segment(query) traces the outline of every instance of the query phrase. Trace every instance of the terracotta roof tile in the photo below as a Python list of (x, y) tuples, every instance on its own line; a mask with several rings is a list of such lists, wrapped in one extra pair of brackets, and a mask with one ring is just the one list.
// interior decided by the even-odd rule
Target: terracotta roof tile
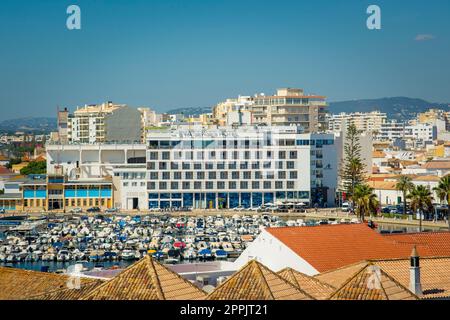
[(66, 300), (64, 301), (73, 300), (79, 300), (83, 296), (84, 296), (90, 292), (95, 288), (100, 285), (105, 281), (103, 280), (92, 280), (91, 282), (87, 282), (81, 285), (79, 289), (68, 289), (70, 288), (54, 290), (44, 294), (35, 296), (29, 298), (29, 300)]
[(110, 280), (99, 286), (82, 297), (83, 300), (194, 300), (206, 298), (206, 294), (197, 287), (177, 274), (148, 256), (147, 256), (127, 268), (122, 272)]
[(315, 300), (312, 296), (258, 262), (254, 260), (248, 263), (226, 281), (215, 289), (207, 298), (209, 300)]
[[(315, 278), (321, 281), (340, 288), (347, 282), (355, 277), (359, 272), (370, 264), (379, 267), (385, 273), (397, 282), (406, 288), (409, 288), (410, 274), (410, 261), (408, 257), (407, 259), (391, 259), (366, 261), (344, 267), (317, 275)], [(450, 257), (425, 257), (420, 259), (421, 273), (421, 282), (423, 294), (418, 298), (425, 299), (450, 298)]]
[(317, 299), (325, 299), (331, 295), (335, 291), (334, 287), (328, 284), (324, 283), (319, 280), (315, 278), (302, 273), (290, 268), (286, 268), (278, 272), (278, 274), (290, 282)]
[[(0, 300), (22, 300), (57, 290), (67, 289), (67, 284), (71, 276), (52, 273), (48, 273), (12, 268), (0, 267)], [(93, 279), (81, 278), (81, 285), (92, 283)]]
[(427, 256), (450, 256), (450, 232), (424, 232), (422, 233), (396, 234), (383, 235), (385, 238), (398, 244), (416, 245), (420, 249), (422, 249), (422, 256), (425, 251)]
[(418, 298), (407, 288), (396, 280), (377, 265), (370, 262), (364, 265), (357, 273), (353, 275), (334, 293), (330, 297), (331, 300), (417, 300)]
[[(323, 272), (345, 266), (350, 264), (369, 259), (394, 258), (409, 257), (412, 245), (396, 245), (375, 231), (371, 229), (364, 224), (339, 224), (337, 225), (328, 225), (304, 227), (266, 228), (268, 232), (278, 239), (298, 255), (304, 259), (318, 271)], [(422, 255), (422, 252), (419, 247), (419, 251)]]

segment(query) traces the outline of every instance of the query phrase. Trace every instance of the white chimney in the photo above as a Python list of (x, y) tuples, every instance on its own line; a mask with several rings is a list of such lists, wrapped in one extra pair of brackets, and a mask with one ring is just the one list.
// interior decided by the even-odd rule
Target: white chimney
[(420, 258), (417, 252), (416, 247), (414, 245), (410, 259), (410, 281), (409, 288), (412, 292), (418, 296), (422, 295), (422, 291), (420, 275)]

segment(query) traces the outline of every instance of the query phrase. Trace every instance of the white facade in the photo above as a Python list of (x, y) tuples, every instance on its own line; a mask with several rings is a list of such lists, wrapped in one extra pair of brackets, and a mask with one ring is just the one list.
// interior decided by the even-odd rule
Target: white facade
[(405, 137), (415, 143), (412, 144), (416, 147), (424, 146), (427, 144), (432, 144), (437, 138), (437, 130), (435, 126), (428, 124), (422, 124), (418, 123), (420, 124), (410, 125), (405, 127)]
[(363, 113), (358, 112), (354, 113), (342, 113), (335, 115), (331, 115), (328, 119), (328, 129), (332, 131), (341, 131), (351, 124), (354, 124), (358, 130), (365, 132), (379, 132), (382, 130), (382, 126), (386, 121), (387, 117), (385, 113), (380, 113), (378, 110), (373, 112)]
[(272, 270), (276, 272), (288, 267), (308, 275), (313, 276), (320, 273), (314, 267), (274, 236), (265, 230), (263, 230), (258, 236), (244, 251), (234, 263), (234, 269), (238, 270), (251, 260), (256, 260)]
[(334, 205), (337, 175), (336, 152), (334, 145), (334, 136), (330, 134), (300, 134), (301, 127), (242, 127), (235, 129), (228, 127), (220, 127), (213, 129), (199, 127), (188, 129), (176, 128), (160, 131), (149, 131), (147, 156), (149, 207), (162, 207), (179, 206), (199, 208), (233, 208), (238, 206), (253, 207), (281, 200), (300, 201), (311, 204)]

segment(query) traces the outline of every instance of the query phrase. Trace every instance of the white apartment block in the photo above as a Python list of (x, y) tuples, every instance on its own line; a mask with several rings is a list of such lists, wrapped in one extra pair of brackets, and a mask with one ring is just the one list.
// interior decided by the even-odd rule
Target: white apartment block
[(388, 141), (393, 141), (397, 139), (401, 139), (405, 138), (405, 123), (392, 120), (394, 121), (389, 121), (381, 124), (381, 128), (378, 134), (377, 133), (377, 137), (379, 140)]
[(144, 131), (146, 124), (152, 120), (152, 115), (149, 108), (134, 109), (124, 105), (119, 105), (108, 102), (98, 105), (89, 105), (79, 108), (71, 114), (67, 109), (58, 112), (58, 135), (57, 140), (61, 143), (86, 143), (91, 144), (109, 142), (119, 142), (117, 143), (143, 141), (145, 135)]
[(251, 108), (253, 119), (253, 123), (258, 124), (263, 124), (271, 126), (287, 126), (292, 125), (301, 126), (305, 133), (326, 131), (326, 110), (327, 106), (326, 97), (317, 95), (306, 95), (302, 89), (284, 88), (278, 89), (276, 94), (272, 96), (258, 95), (254, 98), (254, 104)]
[(382, 113), (378, 111), (374, 111), (372, 112), (362, 113), (358, 112), (352, 113), (343, 113), (332, 115), (328, 117), (328, 129), (332, 131), (337, 132), (341, 131), (347, 125), (354, 124), (358, 130), (365, 132), (379, 133), (382, 129), (382, 125), (386, 122), (387, 117), (386, 113)]
[(265, 204), (281, 201), (299, 201), (309, 204), (334, 205), (337, 179), (336, 150), (334, 144), (334, 134), (301, 134), (301, 127), (269, 127), (245, 126), (235, 129), (228, 127), (221, 127), (206, 129), (202, 127), (185, 128), (181, 127), (158, 131), (149, 131), (147, 139), (147, 174), (148, 208), (180, 207), (211, 208), (255, 207)]
[(437, 127), (429, 124), (423, 124), (419, 123), (414, 125), (409, 125), (405, 127), (405, 138), (411, 141), (411, 147), (423, 147), (428, 144), (432, 144), (437, 138)]

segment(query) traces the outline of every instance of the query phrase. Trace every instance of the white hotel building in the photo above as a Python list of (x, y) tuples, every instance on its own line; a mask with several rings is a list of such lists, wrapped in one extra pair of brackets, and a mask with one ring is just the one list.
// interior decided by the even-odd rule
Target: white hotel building
[(185, 207), (202, 208), (216, 208), (255, 207), (265, 204), (281, 201), (300, 202), (330, 206), (334, 205), (337, 180), (336, 152), (333, 134), (301, 134), (301, 127), (293, 126), (280, 127), (244, 126), (238, 128), (224, 127), (211, 128), (180, 126), (179, 127), (160, 131), (149, 131), (147, 137), (147, 187), (149, 208)]

